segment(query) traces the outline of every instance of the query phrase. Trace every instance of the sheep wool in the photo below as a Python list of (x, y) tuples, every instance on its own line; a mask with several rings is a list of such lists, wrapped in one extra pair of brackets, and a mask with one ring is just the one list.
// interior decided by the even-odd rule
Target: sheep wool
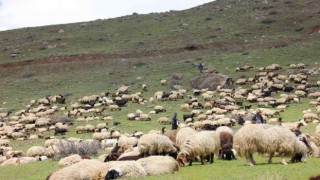
[(27, 156), (31, 157), (40, 156), (47, 155), (47, 149), (45, 147), (39, 146), (34, 146), (30, 148), (27, 150)]
[(200, 156), (201, 160), (201, 164), (204, 164), (204, 158), (208, 156), (210, 156), (210, 163), (213, 163), (213, 158), (215, 153), (217, 156), (220, 149), (220, 141), (219, 134), (213, 131), (202, 131), (190, 136), (189, 136), (185, 143), (181, 146), (181, 150), (178, 155), (177, 158), (179, 164), (184, 165), (184, 160), (186, 159), (190, 161), (189, 165), (191, 166), (192, 165), (192, 161), (198, 156)]
[(256, 164), (252, 156), (256, 152), (263, 154), (266, 153), (270, 154), (268, 163), (272, 163), (272, 158), (275, 152), (277, 152), (281, 155), (282, 159), (282, 164), (287, 164), (284, 158), (286, 156), (292, 156), (296, 153), (301, 151), (301, 145), (298, 141), (294, 133), (293, 133), (288, 129), (283, 127), (277, 126), (266, 125), (254, 124), (250, 124), (245, 126), (244, 126), (238, 130), (234, 137), (234, 149), (236, 150), (240, 157), (245, 157), (248, 165), (253, 166)]
[(182, 144), (186, 141), (188, 137), (196, 133), (197, 131), (192, 128), (188, 127), (184, 127), (186, 128), (182, 128), (178, 130), (176, 137), (176, 144), (175, 142), (176, 147), (180, 148)]
[[(111, 162), (104, 163), (97, 167), (96, 170), (95, 174), (92, 178), (92, 179), (96, 180), (100, 180), (109, 179), (105, 176), (112, 174), (109, 172), (113, 172), (115, 171), (119, 174), (119, 178), (125, 178), (142, 177), (147, 176), (147, 174), (145, 170), (139, 162), (135, 161), (109, 161)], [(112, 179), (114, 178), (109, 178)]]
[(151, 156), (137, 160), (142, 166), (144, 168), (148, 175), (156, 175), (174, 173), (175, 171), (179, 171), (179, 165), (177, 161), (173, 158), (169, 156)]
[(78, 179), (85, 180), (90, 180), (94, 178), (92, 177), (95, 177), (97, 173), (97, 170), (103, 163), (97, 160), (88, 160), (86, 159), (77, 163), (63, 168), (53, 173), (48, 175), (47, 179), (50, 180), (80, 180)]
[(176, 152), (176, 148), (173, 145), (172, 141), (166, 136), (158, 134), (153, 133), (142, 135), (138, 143), (138, 147), (139, 151), (142, 155), (156, 155), (172, 153)]
[(58, 161), (58, 166), (61, 167), (65, 167), (76, 163), (81, 161), (82, 160), (81, 156), (77, 154), (72, 154), (74, 155), (71, 155), (67, 157), (60, 159), (59, 163)]

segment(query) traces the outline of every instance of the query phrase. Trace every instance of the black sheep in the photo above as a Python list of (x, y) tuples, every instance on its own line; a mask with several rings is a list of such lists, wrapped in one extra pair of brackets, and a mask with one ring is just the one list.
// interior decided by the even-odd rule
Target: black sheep
[(172, 93), (163, 93), (161, 97), (161, 99), (162, 101), (167, 100)]
[(284, 92), (290, 92), (294, 90), (294, 88), (290, 86), (285, 86), (283, 89)]
[(126, 106), (124, 105), (129, 101), (125, 99), (115, 99), (114, 101), (116, 105), (117, 105), (120, 107)]
[(243, 107), (246, 109), (244, 110), (251, 109), (252, 105), (248, 105)]
[(54, 136), (55, 135), (59, 135), (57, 134), (65, 135), (65, 134), (67, 131), (67, 129), (55, 128)]
[(228, 150), (226, 151), (219, 151), (219, 159), (226, 160), (230, 160), (228, 161), (235, 159), (236, 159), (236, 158), (233, 151), (232, 150)]
[(194, 121), (193, 117), (195, 116), (195, 113), (193, 113), (191, 114), (183, 115), (183, 120), (186, 121), (186, 119), (191, 118), (193, 123)]
[(106, 176), (105, 175), (105, 180), (109, 180), (116, 179), (120, 177), (120, 173), (114, 169), (109, 171), (108, 172)]
[(204, 124), (202, 128), (202, 130), (206, 130), (215, 131), (216, 130), (218, 126), (216, 125), (208, 124)]
[(120, 147), (117, 142), (115, 146), (111, 151), (111, 153), (117, 153), (119, 151)]

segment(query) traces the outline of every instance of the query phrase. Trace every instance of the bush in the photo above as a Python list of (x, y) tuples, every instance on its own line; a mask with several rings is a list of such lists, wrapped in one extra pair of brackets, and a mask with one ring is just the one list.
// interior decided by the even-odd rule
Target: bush
[(60, 141), (60, 143), (56, 145), (59, 150), (60, 153), (55, 156), (54, 159), (60, 159), (69, 156), (73, 154), (78, 154), (81, 156), (92, 156), (97, 154), (99, 149), (100, 149), (100, 143), (97, 141), (86, 141), (82, 142), (64, 141)]

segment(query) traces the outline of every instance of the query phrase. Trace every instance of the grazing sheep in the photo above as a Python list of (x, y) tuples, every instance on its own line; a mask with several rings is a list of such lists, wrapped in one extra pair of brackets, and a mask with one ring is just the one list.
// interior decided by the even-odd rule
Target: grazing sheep
[(157, 122), (160, 124), (164, 125), (168, 125), (171, 124), (171, 120), (169, 118), (165, 117), (160, 117)]
[(111, 104), (113, 105), (109, 105), (109, 110), (112, 111), (119, 110), (120, 112), (121, 108), (117, 105), (115, 105)]
[(156, 113), (165, 112), (166, 112), (166, 109), (162, 106), (156, 105), (154, 108), (154, 110)]
[(177, 157), (177, 160), (180, 165), (184, 166), (185, 164), (184, 160), (189, 160), (189, 166), (192, 166), (192, 163), (197, 156), (200, 156), (202, 166), (203, 165), (205, 164), (204, 159), (208, 156), (210, 156), (210, 163), (213, 163), (214, 154), (218, 155), (220, 153), (218, 153), (220, 149), (220, 141), (219, 134), (213, 131), (202, 131), (188, 137), (184, 144), (181, 147), (181, 149)]
[(65, 167), (76, 163), (82, 161), (82, 160), (81, 156), (77, 154), (72, 154), (74, 155), (71, 155), (67, 157), (60, 159), (59, 163), (58, 161), (58, 166), (61, 167)]
[(30, 148), (27, 150), (27, 156), (32, 157), (40, 156), (44, 156), (47, 155), (47, 149), (45, 147), (39, 146), (34, 146)]
[(139, 160), (136, 161), (139, 162), (144, 168), (147, 173), (147, 175), (151, 175), (149, 176), (155, 175), (168, 174), (176, 172), (174, 171), (179, 171), (179, 165), (177, 161), (173, 158), (169, 156), (150, 156), (148, 157), (139, 159)]
[(176, 148), (177, 146), (180, 150), (181, 147), (187, 139), (190, 136), (196, 133), (197, 131), (194, 129), (189, 127), (185, 127), (180, 129), (179, 129), (176, 136), (176, 144), (175, 142)]
[(146, 134), (142, 136), (141, 137), (138, 143), (138, 147), (140, 154), (144, 156), (155, 155), (163, 155), (176, 152), (176, 149), (170, 139), (166, 136), (158, 134), (152, 133), (150, 134)]
[(275, 152), (277, 152), (281, 155), (282, 159), (282, 164), (287, 164), (284, 158), (286, 156), (292, 157), (296, 153), (301, 152), (301, 148), (300, 144), (296, 138), (295, 134), (290, 131), (289, 129), (278, 126), (263, 125), (255, 124), (251, 124), (241, 127), (237, 132), (234, 137), (234, 148), (238, 153), (240, 157), (245, 156), (248, 165), (253, 166), (256, 164), (254, 160), (252, 155), (256, 152), (261, 153), (266, 153), (270, 154), (268, 163), (272, 163), (272, 158)]
[(160, 80), (160, 84), (163, 86), (167, 84), (167, 80)]
[(121, 136), (120, 137), (118, 141), (118, 145), (121, 147), (126, 146), (136, 146), (138, 142), (138, 138), (136, 137), (128, 137), (123, 135)]

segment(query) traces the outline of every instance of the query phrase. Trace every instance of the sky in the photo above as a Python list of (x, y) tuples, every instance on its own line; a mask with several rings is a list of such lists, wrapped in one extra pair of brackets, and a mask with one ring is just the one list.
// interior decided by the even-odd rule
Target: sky
[(56, 24), (61, 24), (96, 20), (97, 19), (105, 19), (129, 15), (135, 12), (141, 14), (145, 14), (153, 12), (164, 12), (172, 10), (181, 10), (188, 9), (214, 0), (0, 0), (0, 31), (19, 28), (49, 25)]

